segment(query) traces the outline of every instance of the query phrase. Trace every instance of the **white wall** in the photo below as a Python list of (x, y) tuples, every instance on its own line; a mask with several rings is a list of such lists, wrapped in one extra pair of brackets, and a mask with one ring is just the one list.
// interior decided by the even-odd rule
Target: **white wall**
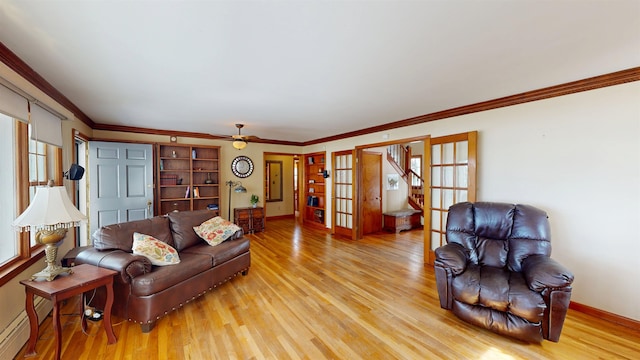
[(576, 302), (640, 321), (640, 262), (638, 258), (640, 245), (640, 81), (605, 88), (442, 120), (306, 147), (304, 153), (323, 150), (330, 152), (351, 149), (356, 146), (403, 139), (428, 134), (433, 137), (478, 130), (478, 200), (525, 203), (540, 207), (548, 212), (551, 221), (553, 257), (571, 269), (576, 276), (572, 298)]

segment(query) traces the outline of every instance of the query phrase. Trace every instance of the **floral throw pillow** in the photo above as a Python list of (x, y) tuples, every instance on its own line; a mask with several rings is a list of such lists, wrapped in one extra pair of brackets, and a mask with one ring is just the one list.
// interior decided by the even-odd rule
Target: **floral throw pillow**
[(135, 232), (133, 236), (133, 253), (148, 258), (153, 265), (161, 266), (177, 264), (180, 260), (177, 251), (169, 245), (151, 236)]
[(209, 245), (214, 246), (219, 244), (226, 240), (239, 230), (242, 228), (218, 216), (204, 222), (200, 225), (193, 228), (197, 235), (206, 241)]

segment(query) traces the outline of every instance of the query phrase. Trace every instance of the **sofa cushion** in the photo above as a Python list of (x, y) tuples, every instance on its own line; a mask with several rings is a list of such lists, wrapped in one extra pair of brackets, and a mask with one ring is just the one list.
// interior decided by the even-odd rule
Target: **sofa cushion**
[(152, 236), (135, 232), (134, 235), (132, 250), (134, 254), (143, 256), (150, 260), (153, 265), (160, 266), (179, 264), (180, 260), (177, 251), (169, 245), (156, 239)]
[(455, 300), (468, 305), (479, 305), (483, 308), (491, 309), (516, 315), (532, 323), (540, 323), (546, 306), (541, 294), (529, 289), (522, 274), (509, 271), (505, 268), (500, 268), (485, 266), (469, 265), (466, 271), (452, 280), (452, 293)]
[(198, 226), (193, 228), (197, 235), (208, 243), (209, 245), (214, 246), (218, 245), (232, 236), (241, 228), (237, 225), (218, 216), (204, 222)]
[(180, 253), (181, 263), (174, 266), (153, 267), (151, 272), (134, 278), (132, 281), (131, 291), (134, 296), (146, 296), (154, 294), (169, 288), (190, 278), (210, 269), (212, 264), (209, 256), (198, 254), (188, 254)]
[(137, 232), (149, 235), (171, 246), (175, 246), (169, 225), (169, 218), (162, 216), (158, 217), (104, 226), (95, 231), (92, 236), (93, 246), (99, 250), (106, 250), (119, 249), (128, 252), (132, 252), (133, 240), (133, 234)]
[(210, 246), (203, 242), (202, 244), (196, 245), (184, 250), (181, 254), (203, 254), (208, 256), (211, 260), (211, 266), (216, 266), (234, 258), (241, 254), (248, 252), (250, 248), (250, 239), (243, 237), (242, 238), (228, 240), (216, 246)]
[(173, 232), (174, 246), (180, 252), (188, 247), (204, 242), (195, 232), (193, 228), (214, 217), (216, 213), (209, 210), (198, 210), (196, 211), (170, 212), (168, 215), (171, 231)]

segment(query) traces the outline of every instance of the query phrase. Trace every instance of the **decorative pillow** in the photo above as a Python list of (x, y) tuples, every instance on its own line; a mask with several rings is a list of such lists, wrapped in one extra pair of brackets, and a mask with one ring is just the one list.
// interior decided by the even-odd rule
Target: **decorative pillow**
[(133, 244), (132, 249), (134, 254), (143, 256), (149, 259), (153, 265), (161, 266), (177, 264), (180, 260), (177, 251), (171, 246), (157, 239), (152, 236), (134, 232), (133, 237)]
[(218, 216), (204, 222), (200, 225), (193, 228), (197, 235), (206, 241), (209, 245), (214, 246), (219, 244), (226, 240), (242, 228)]

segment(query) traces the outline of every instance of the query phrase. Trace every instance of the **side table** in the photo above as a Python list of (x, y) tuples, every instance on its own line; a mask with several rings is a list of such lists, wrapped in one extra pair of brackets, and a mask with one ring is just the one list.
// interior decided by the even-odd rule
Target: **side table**
[[(25, 356), (32, 356), (37, 355), (35, 348), (39, 331), (39, 323), (34, 304), (34, 294), (53, 301), (53, 316), (52, 320), (55, 338), (55, 359), (60, 359), (61, 351), (60, 305), (61, 301), (82, 293), (81, 306), (84, 306), (84, 293), (102, 286), (106, 288), (107, 297), (105, 306), (103, 323), (107, 336), (109, 345), (117, 341), (111, 325), (111, 310), (113, 303), (113, 279), (117, 272), (115, 271), (86, 264), (73, 267), (73, 273), (65, 276), (60, 276), (52, 281), (39, 281), (23, 280), (19, 282), (25, 286), (26, 296), (26, 301), (25, 305), (30, 324), (30, 336)], [(86, 331), (86, 319), (82, 314), (82, 329)]]
[(244, 207), (242, 208), (234, 208), (234, 218), (236, 225), (242, 228), (245, 234), (247, 234), (264, 231), (265, 227), (264, 220), (265, 216), (265, 212), (263, 207)]

